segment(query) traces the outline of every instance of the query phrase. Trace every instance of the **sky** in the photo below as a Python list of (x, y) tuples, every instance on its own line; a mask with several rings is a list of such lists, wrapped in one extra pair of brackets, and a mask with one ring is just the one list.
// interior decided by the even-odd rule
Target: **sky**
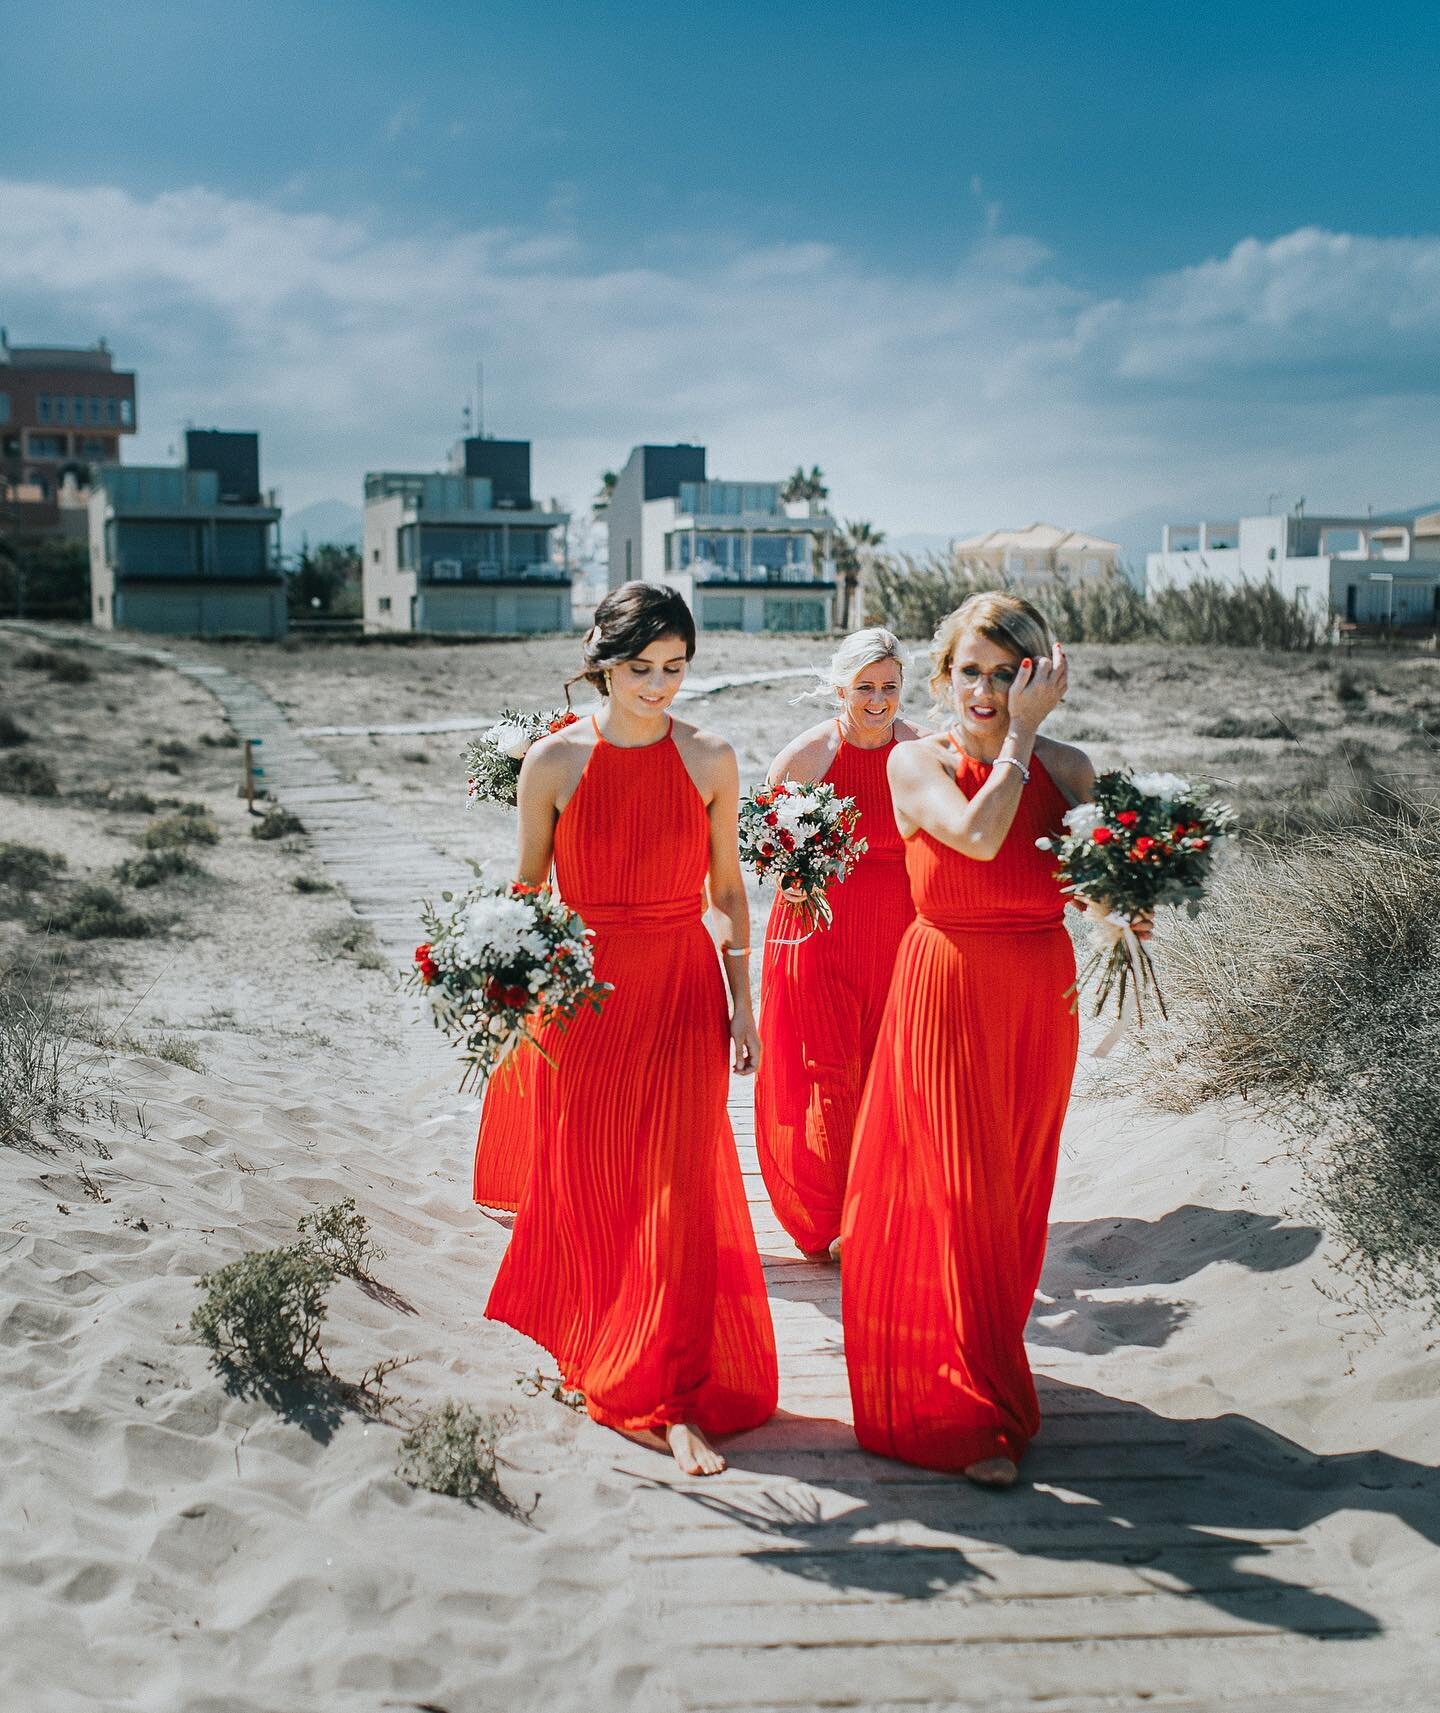
[(1394, 508), (1440, 498), (1440, 127), (1435, 124), (1440, 8), (1390, 3), (1066, 3), (712, 4), (354, 0), (20, 5), (0, 0), (5, 55), (0, 170), (0, 319), (13, 343), (88, 343), (102, 333), (139, 380), (140, 430), (126, 459), (165, 462), (185, 423), (260, 430), (264, 471), (290, 509), (330, 498), (358, 504), (365, 469), (440, 467), (485, 363), (484, 428), (533, 441), (536, 488), (580, 508), (636, 441), (700, 440), (716, 476), (762, 481), (818, 462), (837, 510), (904, 537), (1053, 521), (1077, 527), (1154, 512), (1232, 514), (1304, 498), (1311, 512)]

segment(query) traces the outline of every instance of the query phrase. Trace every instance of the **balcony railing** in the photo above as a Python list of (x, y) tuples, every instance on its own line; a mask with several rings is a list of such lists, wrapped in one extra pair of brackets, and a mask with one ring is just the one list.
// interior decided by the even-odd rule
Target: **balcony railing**
[(426, 585), (439, 586), (514, 581), (566, 584), (570, 581), (570, 571), (550, 562), (519, 562), (508, 564), (494, 560), (445, 556), (428, 556), (421, 561), (419, 580)]
[(749, 568), (734, 568), (704, 560), (696, 560), (687, 568), (693, 575), (697, 583), (756, 586), (797, 585), (803, 586), (822, 585), (833, 579), (833, 568), (828, 566), (792, 565), (777, 567), (753, 566)]

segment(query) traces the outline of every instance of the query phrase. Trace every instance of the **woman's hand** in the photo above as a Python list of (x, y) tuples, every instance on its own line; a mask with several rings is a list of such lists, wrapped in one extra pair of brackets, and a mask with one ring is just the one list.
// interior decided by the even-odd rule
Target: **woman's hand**
[(797, 907), (802, 906), (806, 901), (807, 895), (804, 889), (798, 886), (781, 886), (778, 893), (787, 903)]
[(1137, 940), (1145, 941), (1153, 937), (1155, 919), (1153, 911), (1146, 911), (1130, 919), (1130, 927)]
[(1050, 657), (1023, 660), (1008, 694), (1008, 710), (1010, 719), (1035, 731), (1064, 698), (1068, 688), (1068, 661), (1061, 645), (1057, 642)]
[(732, 1062), (735, 1072), (744, 1075), (754, 1074), (758, 1067), (761, 1044), (751, 1008), (747, 1005), (733, 1012), (730, 1023), (730, 1034), (732, 1045)]

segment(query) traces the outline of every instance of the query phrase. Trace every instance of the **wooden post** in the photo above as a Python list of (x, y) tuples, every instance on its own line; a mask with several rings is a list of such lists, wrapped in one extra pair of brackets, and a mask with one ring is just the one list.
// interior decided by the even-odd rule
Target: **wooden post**
[(247, 802), (247, 812), (253, 815), (256, 790), (255, 781), (264, 775), (264, 768), (256, 765), (254, 752), (262, 745), (263, 740), (248, 738), (244, 740), (244, 760), (245, 766), (244, 789)]

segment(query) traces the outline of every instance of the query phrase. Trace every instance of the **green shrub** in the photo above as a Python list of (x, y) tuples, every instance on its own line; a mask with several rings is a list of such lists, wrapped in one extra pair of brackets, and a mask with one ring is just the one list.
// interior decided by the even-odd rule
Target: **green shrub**
[(85, 661), (76, 655), (55, 650), (30, 650), (21, 656), (18, 663), (24, 669), (46, 672), (56, 683), (75, 685), (91, 682), (95, 676), (93, 668)]
[(216, 845), (220, 838), (218, 826), (208, 812), (199, 806), (183, 805), (173, 813), (153, 820), (141, 836), (141, 842), (149, 850), (171, 849), (191, 844)]
[(37, 961), (0, 965), (0, 1145), (22, 1146), (30, 1142), (37, 1124), (53, 1129), (67, 1119), (87, 1113), (96, 1080), (98, 1058), (80, 1050), (86, 1022), (70, 1008), (51, 968)]
[(318, 929), (314, 937), (318, 947), (333, 956), (344, 956), (365, 969), (382, 971), (388, 969), (389, 965), (376, 940), (373, 929), (369, 923), (353, 917), (336, 931), (328, 928)]
[(54, 797), (59, 794), (58, 782), (52, 768), (42, 758), (26, 753), (0, 754), (0, 792), (18, 796)]
[(31, 733), (6, 711), (0, 710), (0, 748), (12, 748), (29, 741)]
[(190, 1328), (218, 1360), (255, 1375), (271, 1379), (290, 1379), (328, 1370), (320, 1343), (327, 1310), (325, 1296), (336, 1274), (310, 1246), (299, 1245), (247, 1255), (197, 1280), (204, 1297), (191, 1316)]
[(290, 811), (279, 805), (272, 804), (266, 808), (260, 820), (250, 828), (252, 836), (258, 840), (271, 841), (304, 833), (304, 823)]
[(115, 891), (101, 884), (87, 884), (80, 887), (45, 917), (41, 926), (77, 939), (121, 938), (134, 939), (152, 936), (157, 925), (148, 917), (131, 909)]
[(334, 891), (333, 884), (321, 877), (299, 874), (292, 879), (292, 886), (297, 893), (308, 895), (326, 893)]
[(386, 1251), (375, 1243), (370, 1235), (367, 1218), (358, 1212), (354, 1198), (347, 1198), (303, 1217), (297, 1222), (302, 1244), (309, 1246), (336, 1274), (367, 1281), (372, 1278), (371, 1267), (385, 1259)]
[(57, 879), (67, 868), (67, 860), (63, 854), (20, 843), (0, 842), (0, 895), (8, 894), (15, 897), (41, 890)]
[(185, 1036), (167, 1034), (161, 1036), (149, 1046), (148, 1051), (150, 1055), (172, 1063), (196, 1073), (203, 1073), (205, 1068), (196, 1043)]
[(123, 859), (113, 870), (114, 877), (122, 883), (141, 889), (151, 888), (173, 878), (204, 876), (207, 872), (199, 863), (179, 849), (164, 848), (145, 852), (138, 857)]
[(71, 793), (71, 800), (77, 803), (118, 813), (153, 813), (159, 806), (157, 800), (145, 792), (136, 790), (105, 790), (87, 789)]
[(1266, 713), (1253, 716), (1227, 715), (1196, 729), (1199, 736), (1220, 739), (1236, 739), (1277, 738), (1294, 735), (1274, 715)]
[(176, 760), (189, 757), (193, 752), (190, 746), (182, 740), (174, 739), (163, 739), (156, 744), (157, 753), (163, 757)]
[(202, 733), (198, 739), (202, 746), (209, 748), (234, 749), (240, 747), (240, 740), (236, 733), (228, 729), (218, 734)]
[(502, 1419), (483, 1415), (470, 1406), (449, 1401), (425, 1413), (402, 1440), (397, 1473), (408, 1483), (440, 1494), (469, 1499), (497, 1500), (503, 1496), (496, 1470), (497, 1442), (507, 1423)]

